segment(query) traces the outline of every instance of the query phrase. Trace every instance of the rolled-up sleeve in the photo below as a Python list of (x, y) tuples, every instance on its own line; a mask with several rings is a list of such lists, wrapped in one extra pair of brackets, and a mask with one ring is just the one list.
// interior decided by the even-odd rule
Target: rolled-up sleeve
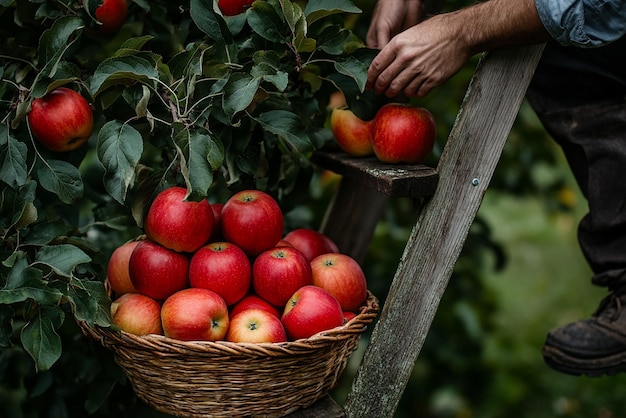
[(598, 47), (609, 43), (618, 39), (626, 34), (626, 0), (535, 0), (535, 5), (543, 25), (553, 38), (561, 44), (582, 47)]

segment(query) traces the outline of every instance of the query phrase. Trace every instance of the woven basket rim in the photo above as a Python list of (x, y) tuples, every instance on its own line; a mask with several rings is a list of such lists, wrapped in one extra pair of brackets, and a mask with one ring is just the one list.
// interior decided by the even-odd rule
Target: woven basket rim
[(221, 352), (234, 356), (239, 355), (292, 355), (299, 352), (315, 350), (323, 346), (331, 345), (340, 340), (351, 338), (356, 334), (362, 334), (377, 316), (379, 308), (378, 299), (368, 289), (366, 301), (354, 318), (339, 327), (320, 332), (306, 339), (302, 339), (277, 343), (238, 343), (221, 340), (217, 341), (186, 341), (170, 338), (163, 335), (152, 334), (139, 336), (118, 329), (114, 326), (104, 327), (97, 325), (91, 326), (84, 321), (77, 321), (84, 334), (89, 335), (106, 347), (112, 348), (120, 344), (142, 350), (149, 350), (164, 353), (187, 351), (193, 352), (197, 354)]

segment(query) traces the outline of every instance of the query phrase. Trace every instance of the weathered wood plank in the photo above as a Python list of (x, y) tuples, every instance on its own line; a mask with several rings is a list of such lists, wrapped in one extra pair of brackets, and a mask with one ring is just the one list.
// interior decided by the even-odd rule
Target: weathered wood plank
[(345, 405), (346, 416), (354, 418), (373, 417), (381, 418), (393, 416), (427, 334), (455, 264), (484, 195), (543, 49), (543, 45), (490, 52), (482, 56), (438, 165), (439, 183), (433, 197), (427, 201), (417, 220), (399, 264), (387, 298)]
[(390, 197), (407, 197), (415, 199), (432, 196), (436, 188), (439, 176), (434, 168), (421, 164), (384, 164), (374, 157), (352, 157), (345, 153), (332, 150), (324, 150), (312, 154), (311, 161), (315, 164), (348, 178), (357, 180), (364, 185)]

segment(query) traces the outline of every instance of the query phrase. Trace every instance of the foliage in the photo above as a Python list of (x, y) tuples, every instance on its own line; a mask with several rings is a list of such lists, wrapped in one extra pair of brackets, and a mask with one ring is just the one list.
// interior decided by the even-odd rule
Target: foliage
[[(356, 109), (371, 112), (372, 101), (362, 100), (367, 68), (374, 52), (364, 47), (360, 39), (343, 25), (344, 15), (362, 12), (349, 0), (321, 0), (305, 2), (286, 0), (256, 1), (244, 14), (223, 17), (215, 0), (130, 2), (127, 21), (118, 33), (108, 37), (98, 32), (94, 12), (101, 1), (1, 0), (0, 5), (0, 230), (2, 235), (0, 277), (0, 376), (16, 383), (0, 389), (0, 398), (9, 416), (81, 416), (86, 412), (108, 416), (125, 412), (139, 414), (127, 397), (114, 394), (124, 377), (111, 370), (111, 359), (99, 352), (99, 347), (86, 348), (74, 321), (109, 326), (109, 302), (103, 283), (107, 258), (115, 247), (139, 234), (147, 205), (158, 191), (173, 184), (186, 186), (190, 200), (222, 201), (235, 191), (247, 188), (262, 189), (275, 196), (286, 213), (305, 202), (314, 171), (307, 157), (331, 138), (325, 126), (328, 97), (339, 88)], [(33, 100), (61, 86), (71, 87), (87, 98), (93, 108), (96, 128), (86, 147), (62, 154), (45, 150), (31, 134), (26, 116)], [(25, 396), (50, 400), (33, 405), (18, 406)], [(75, 396), (87, 400), (78, 404), (70, 400)]]

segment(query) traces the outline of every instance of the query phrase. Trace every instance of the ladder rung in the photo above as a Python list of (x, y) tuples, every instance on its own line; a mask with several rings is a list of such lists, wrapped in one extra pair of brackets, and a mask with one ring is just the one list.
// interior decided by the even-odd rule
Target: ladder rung
[(312, 154), (311, 161), (320, 167), (359, 181), (366, 186), (374, 189), (385, 195), (393, 197), (408, 197), (414, 199), (432, 196), (436, 189), (439, 178), (438, 172), (433, 168), (422, 164), (384, 164), (374, 157), (353, 157), (341, 151), (329, 150), (321, 150)]

